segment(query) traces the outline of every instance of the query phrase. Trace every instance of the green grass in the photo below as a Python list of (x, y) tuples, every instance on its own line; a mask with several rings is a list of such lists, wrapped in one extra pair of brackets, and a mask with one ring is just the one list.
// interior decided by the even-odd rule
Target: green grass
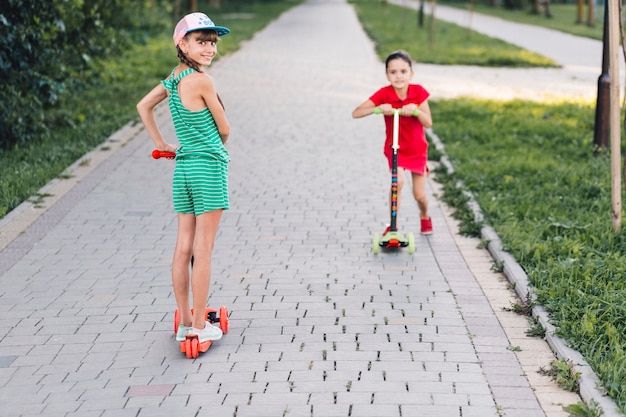
[(424, 27), (420, 28), (417, 24), (417, 11), (389, 4), (385, 4), (378, 0), (350, 0), (357, 12), (364, 28), (376, 45), (376, 52), (383, 61), (389, 53), (399, 49), (405, 49), (417, 62), (447, 65), (469, 65), (499, 67), (553, 67), (558, 66), (553, 60), (494, 38), (486, 36), (451, 23), (435, 20), (432, 32), (429, 18), (425, 19)]
[(508, 10), (501, 7), (494, 7), (483, 4), (474, 4), (472, 7), (468, 1), (460, 1), (444, 0), (437, 3), (441, 5), (455, 7), (473, 11), (520, 23), (530, 24), (561, 31), (579, 36), (598, 40), (602, 40), (603, 34), (603, 7), (596, 7), (594, 25), (590, 26), (586, 24), (587, 14), (587, 7), (584, 8), (583, 22), (577, 24), (577, 12), (575, 4), (552, 4), (550, 7), (552, 18), (545, 17), (541, 8), (540, 14), (532, 14), (530, 6), (523, 10)]
[(465, 99), (431, 102), (435, 131), (445, 145), (447, 153), (457, 171), (445, 179), (450, 184), (460, 180), (475, 197), (485, 216), (485, 221), (493, 226), (503, 243), (504, 249), (511, 253), (525, 270), (541, 304), (548, 310), (559, 334), (575, 349), (581, 352), (601, 379), (609, 395), (626, 412), (626, 232), (616, 233), (612, 232), (610, 158), (606, 151), (594, 156), (593, 141), (594, 103), (543, 104), (521, 101), (500, 102)]
[[(142, 96), (169, 74), (170, 69), (178, 63), (169, 31), (127, 51), (117, 59), (100, 62), (102, 79), (82, 91), (74, 91), (63, 99), (61, 106), (51, 111), (71, 113), (73, 122), (70, 126), (54, 126), (52, 138), (18, 145), (13, 149), (0, 152), (0, 218), (31, 197), (42, 187), (82, 156), (102, 143), (114, 132), (129, 122), (138, 119), (135, 106)], [(243, 41), (247, 40), (285, 10), (301, 2), (303, 0), (282, 0), (269, 2), (249, 2), (223, 6), (219, 11), (200, 5), (214, 21), (231, 29), (231, 34), (224, 37), (218, 47), (221, 56), (237, 51)], [(245, 8), (245, 13), (240, 13), (240, 8)]]

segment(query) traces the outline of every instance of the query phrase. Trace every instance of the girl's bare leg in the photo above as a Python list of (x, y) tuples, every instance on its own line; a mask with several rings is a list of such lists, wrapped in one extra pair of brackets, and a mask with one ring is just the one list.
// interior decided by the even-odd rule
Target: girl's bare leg
[(204, 329), (206, 316), (205, 318), (204, 312), (207, 306), (210, 285), (211, 273), (211, 258), (219, 223), (220, 222), (223, 210), (220, 209), (204, 213), (200, 215), (196, 218), (195, 231), (195, 237), (193, 243), (193, 247), (194, 263), (192, 269), (191, 280), (194, 312), (201, 312), (193, 315), (192, 326), (198, 329)]
[(189, 327), (192, 323), (192, 318), (190, 310), (189, 295), (189, 267), (193, 250), (193, 245), (196, 227), (196, 220), (195, 215), (178, 213), (178, 232), (172, 267), (172, 279), (173, 289), (179, 312), (181, 316), (181, 324)]
[(425, 191), (426, 176), (416, 173), (412, 173), (413, 193), (415, 199), (418, 205), (419, 210), (421, 219), (427, 219), (430, 217), (428, 211), (428, 200)]

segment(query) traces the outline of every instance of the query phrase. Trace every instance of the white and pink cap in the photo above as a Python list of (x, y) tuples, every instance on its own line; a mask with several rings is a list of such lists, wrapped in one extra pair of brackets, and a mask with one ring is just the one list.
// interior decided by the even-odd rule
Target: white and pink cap
[(187, 33), (198, 30), (202, 30), (209, 29), (217, 31), (218, 36), (222, 36), (231, 32), (227, 27), (216, 26), (210, 18), (205, 13), (195, 12), (185, 16), (179, 21), (174, 30), (173, 39), (176, 47)]

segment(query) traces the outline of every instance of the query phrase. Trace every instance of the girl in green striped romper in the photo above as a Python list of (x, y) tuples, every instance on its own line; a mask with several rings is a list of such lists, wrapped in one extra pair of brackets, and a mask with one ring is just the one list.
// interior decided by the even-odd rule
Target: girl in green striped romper
[[(138, 111), (147, 131), (159, 151), (176, 152), (176, 165), (173, 181), (173, 194), (174, 208), (178, 215), (178, 232), (172, 267), (173, 288), (181, 320), (176, 339), (182, 342), (187, 334), (197, 334), (200, 342), (220, 339), (222, 335), (220, 328), (205, 321), (204, 313), (207, 305), (210, 282), (212, 252), (222, 211), (229, 208), (228, 189), (227, 183), (229, 155), (224, 146), (228, 138), (230, 129), (223, 106), (216, 92), (212, 78), (202, 71), (202, 67), (210, 65), (217, 52), (218, 37), (230, 33), (229, 29), (217, 26), (203, 13), (191, 13), (180, 20), (174, 31), (174, 40), (180, 62), (173, 70), (168, 78), (160, 83), (137, 104)], [(154, 113), (155, 106), (167, 98), (180, 147), (167, 143), (159, 130)], [(190, 280), (193, 297), (193, 311), (199, 313), (192, 315), (189, 299)], [(189, 267), (192, 255), (194, 260), (190, 278)]]

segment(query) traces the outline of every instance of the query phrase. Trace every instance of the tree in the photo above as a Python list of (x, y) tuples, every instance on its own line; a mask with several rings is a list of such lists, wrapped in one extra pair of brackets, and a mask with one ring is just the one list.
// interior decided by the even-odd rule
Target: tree
[(584, 17), (584, 13), (585, 3), (587, 6), (587, 15), (586, 24), (590, 26), (595, 26), (595, 0), (576, 0), (576, 23), (581, 24), (585, 22)]
[(576, 8), (577, 12), (576, 23), (579, 24), (583, 22), (584, 6), (585, 0), (576, 0)]
[(540, 9), (543, 5), (545, 15), (547, 18), (551, 18), (552, 16), (550, 9), (550, 0), (533, 0), (532, 5), (531, 13), (534, 14), (540, 14)]
[(587, 18), (587, 25), (591, 27), (595, 26), (595, 0), (588, 0), (587, 5), (588, 9)]
[(130, 42), (133, 29), (146, 29), (145, 25), (150, 24), (141, 17), (145, 5), (166, 7), (167, 0), (136, 1), (132, 0), (51, 0), (36, 2), (29, 0), (1, 0), (0, 8), (0, 76), (3, 81), (0, 87), (0, 149), (6, 149), (20, 142), (48, 135), (48, 126), (55, 124), (71, 124), (70, 115), (57, 114), (52, 118), (50, 110), (66, 95), (99, 75), (94, 66), (95, 60), (118, 51)]

